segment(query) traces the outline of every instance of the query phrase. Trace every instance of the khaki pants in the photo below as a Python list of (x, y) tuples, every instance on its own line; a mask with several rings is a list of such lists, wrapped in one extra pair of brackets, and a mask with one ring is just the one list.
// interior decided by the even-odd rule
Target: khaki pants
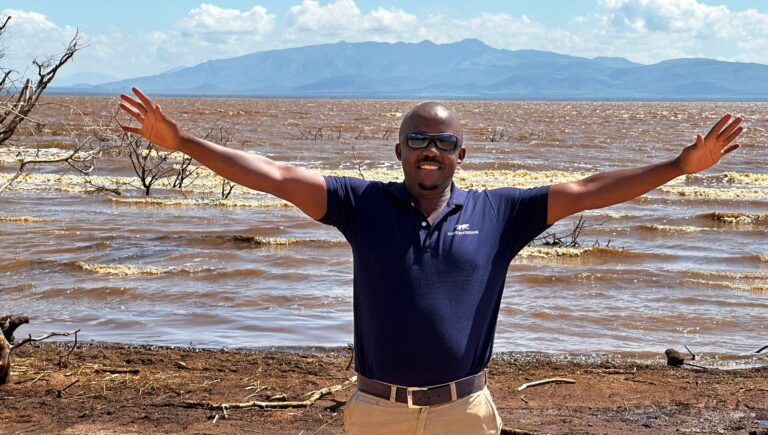
[(458, 400), (444, 404), (420, 408), (408, 408), (407, 404), (397, 403), (358, 391), (352, 394), (345, 407), (344, 416), (344, 432), (350, 435), (403, 434), (459, 434), (463, 435), (482, 434), (499, 434), (502, 422), (487, 388)]

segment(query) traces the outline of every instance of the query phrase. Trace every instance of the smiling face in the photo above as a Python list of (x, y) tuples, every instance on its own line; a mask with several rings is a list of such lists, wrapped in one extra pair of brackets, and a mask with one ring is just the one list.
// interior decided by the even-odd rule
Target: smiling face
[(423, 103), (412, 110), (405, 116), (401, 124), (399, 135), (399, 141), (395, 149), (397, 157), (401, 162), (404, 174), (405, 184), (410, 193), (417, 198), (432, 197), (449, 193), (452, 179), (456, 169), (464, 159), (465, 153), (463, 146), (456, 150), (450, 151), (444, 151), (437, 148), (434, 142), (430, 142), (425, 148), (419, 149), (410, 148), (404, 137), (409, 133), (425, 133), (429, 134), (450, 133), (459, 137), (461, 145), (463, 141), (463, 132), (458, 118), (446, 107), (437, 103)]

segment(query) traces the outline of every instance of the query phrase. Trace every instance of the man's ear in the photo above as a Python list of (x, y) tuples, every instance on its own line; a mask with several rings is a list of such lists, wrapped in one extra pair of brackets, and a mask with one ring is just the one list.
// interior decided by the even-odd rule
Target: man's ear
[(462, 163), (465, 157), (466, 151), (467, 150), (463, 147), (459, 150), (458, 154), (458, 158), (457, 163), (460, 164)]
[(401, 147), (400, 143), (397, 143), (395, 147), (395, 153), (398, 160), (399, 161), (401, 161)]

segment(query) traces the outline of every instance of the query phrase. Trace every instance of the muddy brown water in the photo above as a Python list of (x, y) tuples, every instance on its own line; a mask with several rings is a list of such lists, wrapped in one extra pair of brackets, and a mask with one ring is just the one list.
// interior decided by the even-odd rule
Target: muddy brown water
[[(658, 352), (685, 344), (697, 352), (749, 354), (768, 343), (768, 103), (511, 102), (454, 101), (447, 104), (458, 112), (464, 124), (467, 158), (456, 181), (463, 187), (528, 186), (575, 178), (598, 171), (643, 165), (672, 158), (727, 111), (747, 117), (748, 132), (741, 138), (743, 148), (703, 174), (686, 177), (628, 203), (583, 214), (588, 227), (581, 236), (582, 247), (570, 250), (536, 246), (526, 249), (510, 266), (496, 334), (495, 351), (533, 351), (576, 354)], [(34, 322), (23, 331), (35, 333), (82, 328), (81, 340), (215, 347), (338, 346), (352, 341), (352, 254), (339, 233), (264, 195), (235, 188), (229, 205), (217, 203), (219, 183), (205, 174), (182, 195), (175, 189), (156, 186), (148, 203), (139, 188), (121, 185), (122, 196), (94, 193), (73, 171), (41, 166), (0, 195), (0, 313), (29, 314)], [(416, 101), (333, 100), (159, 99), (164, 109), (190, 131), (224, 133), (232, 146), (326, 173), (358, 174), (374, 179), (400, 179), (393, 147), (400, 118)], [(45, 124), (37, 132), (24, 131), (0, 155), (2, 173), (13, 172), (18, 149), (53, 156), (85, 136), (89, 124), (107, 124), (116, 102), (109, 98), (54, 97), (46, 99), (36, 118)], [(127, 156), (100, 158), (91, 179), (108, 185), (118, 177), (134, 179)], [(576, 217), (561, 221), (550, 230), (563, 235), (573, 227)]]

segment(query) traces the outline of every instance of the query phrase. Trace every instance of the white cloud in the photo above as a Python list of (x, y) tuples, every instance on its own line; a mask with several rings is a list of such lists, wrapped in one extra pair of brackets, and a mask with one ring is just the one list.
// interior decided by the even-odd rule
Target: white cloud
[[(362, 22), (362, 30), (367, 33), (373, 34), (379, 40), (385, 40), (386, 35), (397, 38), (410, 33), (419, 28), (420, 24), (418, 17), (400, 9), (387, 9), (379, 7), (363, 17)], [(395, 40), (403, 40), (401, 39), (392, 39)]]
[(42, 61), (63, 53), (69, 42), (75, 35), (78, 30), (69, 26), (60, 27), (51, 21), (44, 15), (36, 12), (13, 9), (5, 9), (0, 14), (0, 18), (11, 17), (7, 25), (4, 37), (3, 46), (5, 50), (5, 56), (2, 60), (2, 67), (20, 72), (35, 73), (36, 69), (31, 65), (34, 58)]
[(730, 31), (729, 21), (733, 14), (726, 6), (712, 6), (700, 3), (695, 0), (601, 0), (601, 2), (612, 14), (611, 24), (620, 28), (627, 28), (638, 31), (665, 32), (695, 34), (702, 36), (714, 36), (721, 37), (728, 36)]
[(353, 0), (335, 0), (324, 5), (316, 0), (303, 0), (301, 4), (291, 7), (286, 17), (285, 40), (301, 45), (316, 43), (326, 43), (344, 40), (352, 42), (361, 41), (418, 41), (424, 39), (425, 33), (417, 16), (400, 9), (390, 9), (379, 7), (364, 15)]
[(593, 40), (598, 44), (590, 50), (602, 49), (606, 53), (633, 58), (638, 61), (650, 63), (674, 57), (707, 57), (725, 60), (748, 60), (768, 63), (768, 54), (765, 50), (749, 52), (740, 48), (749, 45), (762, 47), (768, 44), (768, 14), (752, 9), (734, 12), (724, 5), (714, 6), (701, 3), (696, 0), (599, 0), (605, 13), (594, 17), (596, 25), (591, 32)]
[(288, 30), (292, 32), (317, 32), (329, 34), (343, 34), (355, 31), (359, 24), (361, 13), (353, 0), (338, 0), (323, 6), (316, 0), (303, 0), (301, 4), (290, 8), (287, 18)]
[(250, 11), (242, 12), (237, 9), (226, 9), (210, 4), (203, 3), (197, 8), (191, 10), (186, 17), (179, 21), (177, 27), (184, 32), (192, 34), (219, 33), (245, 33), (260, 37), (272, 30), (276, 16), (268, 14), (267, 9), (261, 6), (254, 6)]

